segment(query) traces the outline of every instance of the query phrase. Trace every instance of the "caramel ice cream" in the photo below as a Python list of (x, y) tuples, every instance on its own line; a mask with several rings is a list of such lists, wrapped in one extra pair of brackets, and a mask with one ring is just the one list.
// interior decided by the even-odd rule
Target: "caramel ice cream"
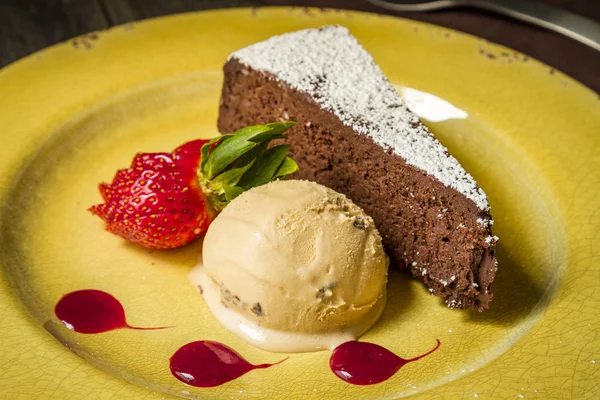
[(191, 273), (190, 278), (200, 288), (211, 311), (221, 324), (254, 346), (267, 350), (284, 352), (309, 351), (332, 348), (346, 341), (355, 339), (372, 326), (380, 316), (385, 305), (388, 259), (384, 251), (381, 238), (371, 218), (345, 196), (316, 183), (305, 181), (288, 180), (274, 182), (249, 190), (232, 201), (212, 223), (204, 239), (202, 263)]

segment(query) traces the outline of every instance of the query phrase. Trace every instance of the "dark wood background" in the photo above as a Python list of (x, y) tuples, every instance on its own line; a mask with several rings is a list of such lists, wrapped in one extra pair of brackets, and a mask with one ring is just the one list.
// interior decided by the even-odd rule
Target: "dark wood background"
[[(560, 35), (493, 14), (464, 8), (430, 13), (390, 13), (360, 0), (293, 1), (267, 0), (49, 0), (0, 0), (0, 67), (50, 45), (87, 32), (105, 29), (115, 25), (162, 15), (217, 8), (282, 5), (332, 7), (391, 14), (433, 23), (473, 34), (520, 51), (564, 72), (600, 93), (600, 53)], [(536, 0), (567, 10), (581, 14), (600, 22), (600, 0)]]

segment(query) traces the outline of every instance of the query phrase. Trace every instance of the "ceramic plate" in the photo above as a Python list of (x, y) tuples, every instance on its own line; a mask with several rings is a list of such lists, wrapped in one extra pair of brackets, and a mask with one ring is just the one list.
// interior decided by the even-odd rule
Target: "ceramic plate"
[[(598, 398), (600, 394), (600, 240), (600, 102), (597, 95), (566, 76), (509, 49), (461, 33), (408, 20), (357, 13), (277, 8), (273, 9), (213, 11), (161, 18), (84, 36), (37, 53), (0, 71), (0, 254), (2, 277), (0, 293), (0, 391), (9, 398), (118, 399), (166, 397), (170, 394), (192, 398), (338, 399), (343, 398), (387, 399), (413, 395), (418, 398)], [(441, 299), (430, 295), (424, 286), (392, 271), (387, 307), (380, 321), (361, 339), (382, 345), (406, 359), (425, 352), (441, 340), (441, 347), (432, 355), (403, 367), (393, 378), (374, 386), (352, 386), (335, 377), (328, 368), (329, 352), (293, 354), (283, 364), (249, 373), (220, 387), (202, 389), (187, 386), (170, 375), (169, 358), (181, 345), (205, 338), (224, 342), (255, 364), (279, 361), (283, 356), (254, 349), (223, 329), (209, 313), (199, 294), (185, 279), (200, 250), (197, 243), (175, 251), (147, 251), (104, 232), (102, 223), (85, 210), (100, 199), (96, 184), (111, 179), (114, 171), (127, 166), (136, 151), (166, 151), (190, 139), (215, 135), (223, 63), (231, 51), (280, 33), (335, 23), (347, 26), (372, 55), (415, 111), (488, 193), (495, 221), (494, 232), (501, 239), (498, 250), (500, 265), (491, 309), (483, 313), (447, 309)], [(108, 291), (123, 303), (129, 323), (136, 326), (175, 326), (168, 330), (140, 331), (123, 329), (90, 336), (69, 331), (54, 315), (54, 306), (64, 293), (90, 288)]]

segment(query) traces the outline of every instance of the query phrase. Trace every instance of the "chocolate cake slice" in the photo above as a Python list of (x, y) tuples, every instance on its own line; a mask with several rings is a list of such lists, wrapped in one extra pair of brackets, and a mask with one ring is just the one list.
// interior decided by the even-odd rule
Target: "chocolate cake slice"
[(345, 27), (327, 26), (277, 36), (235, 52), (229, 57), (224, 67), (224, 77), (218, 126), (221, 133), (228, 133), (245, 126), (279, 120), (294, 120), (299, 124), (288, 132), (292, 155), (301, 167), (295, 178), (313, 180), (345, 194), (371, 215), (377, 224), (392, 263), (401, 268), (408, 268), (415, 278), (424, 281), (431, 293), (443, 297), (449, 307), (485, 309), (492, 297), (491, 286), (498, 267), (493, 250), (497, 239), (491, 232), (492, 221), (487, 197), (474, 180), (408, 108), (371, 57)]

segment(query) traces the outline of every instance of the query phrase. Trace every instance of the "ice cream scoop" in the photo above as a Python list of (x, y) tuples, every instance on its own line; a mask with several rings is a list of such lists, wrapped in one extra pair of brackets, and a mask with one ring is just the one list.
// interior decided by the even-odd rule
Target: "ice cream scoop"
[(289, 352), (330, 349), (346, 341), (355, 339), (372, 326), (380, 316), (385, 305), (387, 274), (389, 261), (384, 251), (381, 238), (371, 218), (345, 196), (316, 183), (296, 180), (284, 180), (270, 183), (245, 192), (230, 203), (211, 225), (204, 239), (202, 264), (191, 273), (190, 277), (194, 284), (199, 286), (212, 313), (222, 325), (254, 346), (270, 351)]

